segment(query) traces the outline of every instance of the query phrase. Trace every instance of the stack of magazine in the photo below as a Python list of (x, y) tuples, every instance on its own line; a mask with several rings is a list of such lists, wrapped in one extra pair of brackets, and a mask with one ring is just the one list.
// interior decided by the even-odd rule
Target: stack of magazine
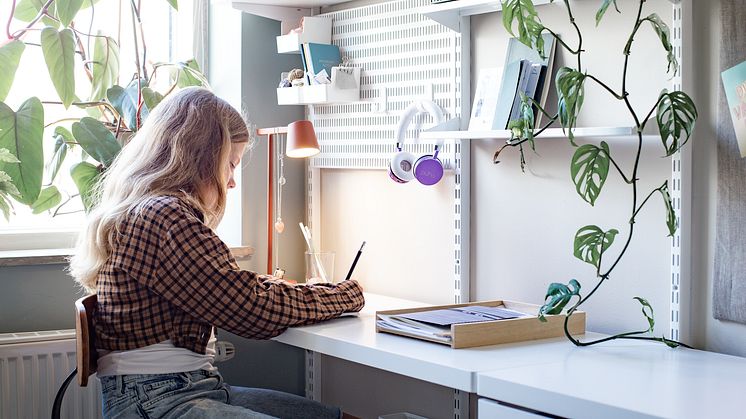
[(388, 331), (405, 333), (444, 343), (450, 343), (452, 338), (451, 331), (451, 325), (457, 324), (485, 322), (518, 318), (530, 315), (502, 307), (475, 306), (456, 307), (391, 315), (378, 314), (377, 324), (379, 328)]

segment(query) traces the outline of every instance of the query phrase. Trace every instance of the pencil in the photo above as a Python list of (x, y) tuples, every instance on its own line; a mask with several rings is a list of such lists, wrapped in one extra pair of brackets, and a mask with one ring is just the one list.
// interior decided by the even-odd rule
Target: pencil
[(356, 255), (350, 268), (345, 279), (345, 280), (349, 280), (350, 279), (358, 261), (360, 257), (364, 246), (365, 246), (366, 242), (364, 240), (359, 250)]

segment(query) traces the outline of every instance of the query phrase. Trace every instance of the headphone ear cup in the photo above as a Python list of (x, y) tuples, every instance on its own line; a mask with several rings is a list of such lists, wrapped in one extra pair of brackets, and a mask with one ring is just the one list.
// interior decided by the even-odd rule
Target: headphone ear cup
[(402, 151), (397, 153), (390, 162), (389, 170), (389, 174), (392, 179), (398, 183), (406, 183), (416, 178), (413, 171), (415, 159), (411, 153)]
[(415, 161), (413, 172), (414, 176), (421, 184), (430, 186), (438, 183), (443, 176), (444, 172), (443, 166), (439, 159), (438, 159), (432, 155), (424, 155)]

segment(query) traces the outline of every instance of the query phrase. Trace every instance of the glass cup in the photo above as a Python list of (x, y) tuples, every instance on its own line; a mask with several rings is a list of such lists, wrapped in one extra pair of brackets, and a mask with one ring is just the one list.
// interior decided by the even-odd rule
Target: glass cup
[(322, 283), (335, 283), (334, 278), (334, 261), (335, 253), (327, 251), (323, 252), (312, 252), (305, 251), (305, 279), (307, 284)]

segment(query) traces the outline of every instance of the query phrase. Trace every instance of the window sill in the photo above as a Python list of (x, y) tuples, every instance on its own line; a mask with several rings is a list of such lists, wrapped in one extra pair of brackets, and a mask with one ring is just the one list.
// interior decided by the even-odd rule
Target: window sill
[[(67, 259), (72, 253), (72, 249), (44, 249), (42, 250), (27, 250), (5, 251), (0, 251), (0, 267), (38, 265), (61, 264), (67, 264)], [(254, 248), (249, 246), (241, 246), (239, 247), (231, 247), (230, 249), (234, 257), (238, 260), (249, 259), (254, 253)]]

